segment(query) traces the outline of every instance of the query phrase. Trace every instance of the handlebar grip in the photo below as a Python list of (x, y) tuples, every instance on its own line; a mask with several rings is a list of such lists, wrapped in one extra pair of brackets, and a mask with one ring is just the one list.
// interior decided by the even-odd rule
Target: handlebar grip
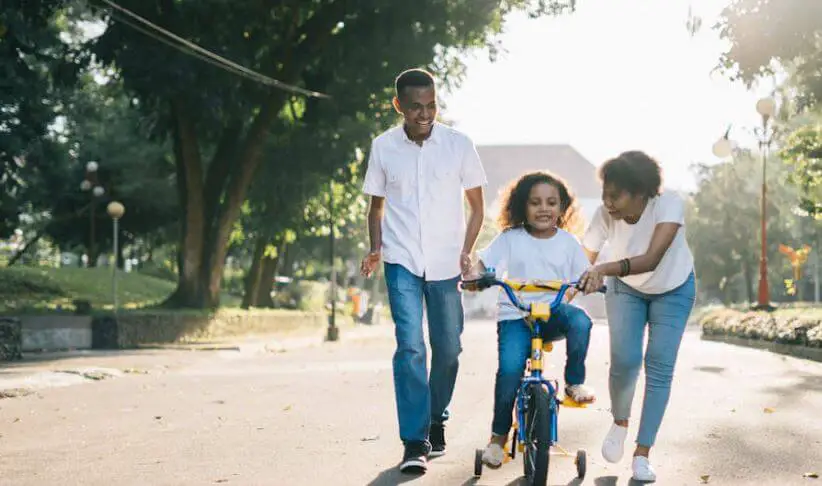
[[(603, 286), (599, 288), (596, 292), (604, 294), (607, 292), (607, 285), (603, 285)], [(573, 287), (577, 290), (583, 290), (580, 284), (578, 283)]]

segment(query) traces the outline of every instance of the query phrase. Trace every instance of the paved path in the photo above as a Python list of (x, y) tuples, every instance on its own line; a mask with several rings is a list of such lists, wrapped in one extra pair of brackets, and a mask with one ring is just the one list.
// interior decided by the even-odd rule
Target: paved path
[[(241, 351), (125, 353), (96, 363), (108, 369), (144, 371), (77, 385), (39, 389), (29, 396), (0, 400), (0, 485), (184, 485), (223, 484), (252, 485), (349, 485), (388, 486), (402, 483), (424, 485), (518, 485), (522, 467), (520, 459), (476, 480), (472, 476), (473, 450), (486, 442), (490, 426), (496, 337), (493, 322), (478, 321), (467, 324), (461, 370), (448, 431), (449, 454), (433, 461), (428, 474), (420, 478), (402, 477), (394, 469), (403, 451), (398, 443), (390, 363), (393, 345), (390, 326), (384, 326), (365, 339), (272, 352), (251, 348)], [(685, 336), (672, 401), (653, 457), (662, 485), (716, 484), (721, 485), (822, 485), (822, 479), (803, 478), (803, 473), (822, 471), (822, 364), (701, 340), (695, 330)], [(599, 323), (594, 329), (589, 362), (590, 383), (600, 391), (599, 404), (584, 410), (563, 409), (560, 419), (560, 443), (568, 450), (586, 448), (593, 463), (584, 482), (576, 482), (572, 458), (554, 455), (548, 483), (554, 485), (631, 485), (628, 459), (619, 465), (603, 464), (598, 445), (609, 424), (606, 388), (607, 364), (607, 328)], [(550, 360), (559, 364), (565, 350), (559, 345)], [(93, 357), (74, 362), (88, 368), (95, 364)]]

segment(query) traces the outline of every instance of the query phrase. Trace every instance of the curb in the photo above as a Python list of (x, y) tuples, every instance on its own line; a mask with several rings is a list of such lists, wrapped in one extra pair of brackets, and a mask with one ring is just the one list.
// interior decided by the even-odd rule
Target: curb
[(774, 353), (786, 355), (798, 358), (822, 362), (822, 348), (815, 348), (804, 346), (772, 342), (759, 339), (744, 338), (740, 337), (725, 335), (710, 335), (702, 334), (701, 339), (708, 341), (718, 342), (769, 351)]

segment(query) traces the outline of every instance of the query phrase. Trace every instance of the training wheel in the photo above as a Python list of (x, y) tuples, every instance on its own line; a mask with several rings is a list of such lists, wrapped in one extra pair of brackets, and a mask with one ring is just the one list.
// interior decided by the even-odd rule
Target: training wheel
[(577, 469), (578, 479), (584, 479), (587, 469), (587, 454), (585, 450), (580, 449), (577, 452), (575, 463)]
[(483, 463), (482, 461), (483, 449), (476, 449), (475, 453), (474, 470), (474, 476), (479, 477), (482, 475)]

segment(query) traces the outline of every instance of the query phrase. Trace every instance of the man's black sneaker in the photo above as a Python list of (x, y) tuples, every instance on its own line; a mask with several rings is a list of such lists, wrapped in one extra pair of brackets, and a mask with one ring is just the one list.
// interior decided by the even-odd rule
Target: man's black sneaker
[(405, 450), (403, 459), (400, 465), (400, 472), (411, 474), (424, 474), (427, 470), (427, 456), (430, 451), (430, 447), (427, 442), (414, 441), (405, 443)]
[(432, 423), (429, 429), (429, 440), (431, 444), (431, 452), (429, 453), (429, 457), (434, 458), (439, 457), (445, 454), (446, 450), (445, 432), (444, 431), (445, 427), (444, 424), (440, 424)]

